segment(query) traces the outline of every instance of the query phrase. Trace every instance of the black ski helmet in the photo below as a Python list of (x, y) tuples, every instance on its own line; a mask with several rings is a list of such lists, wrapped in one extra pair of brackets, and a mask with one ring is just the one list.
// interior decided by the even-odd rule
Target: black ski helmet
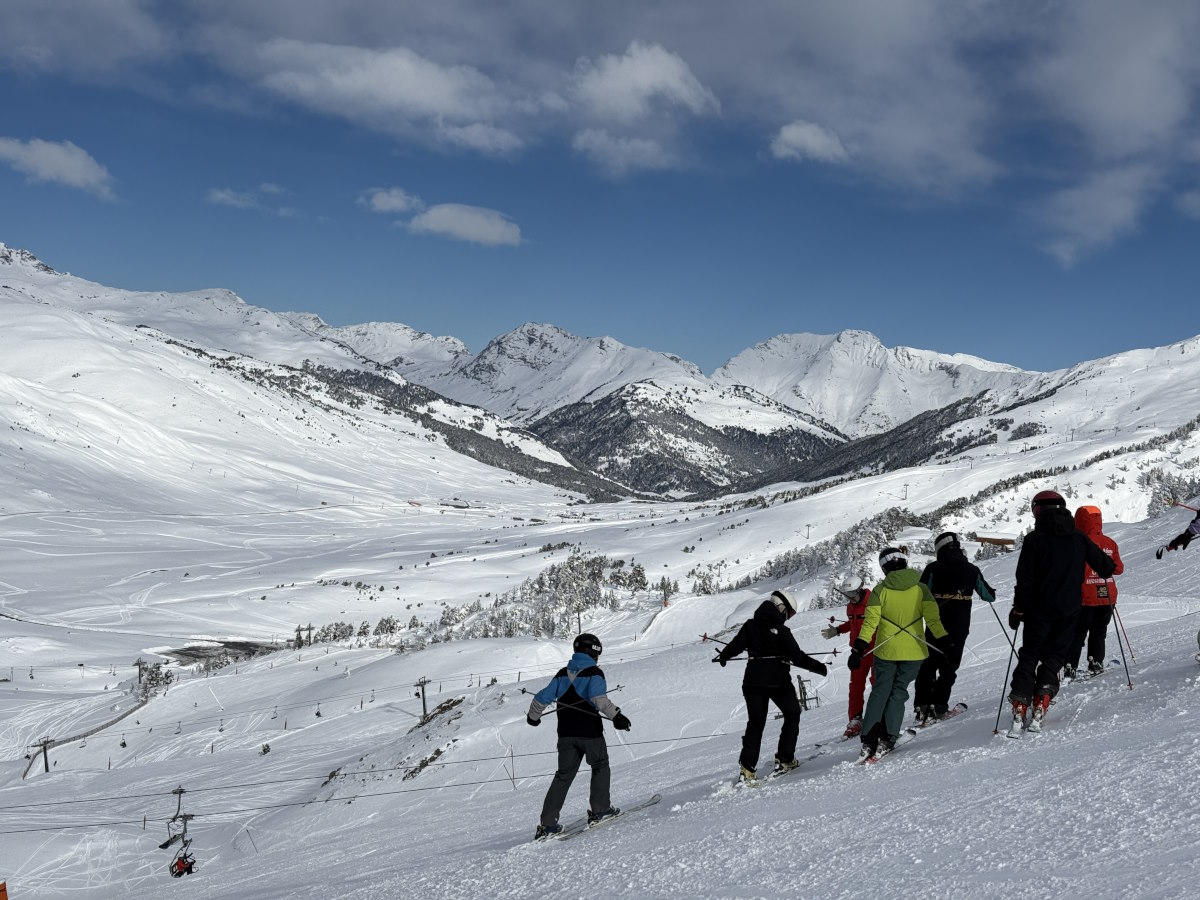
[(907, 559), (904, 553), (900, 549), (893, 547), (885, 547), (880, 551), (878, 559), (881, 568), (885, 574), (889, 573), (894, 570), (907, 568)]
[(955, 532), (945, 532), (937, 536), (934, 543), (935, 553), (940, 551), (944, 547), (950, 546), (953, 547), (961, 547), (959, 537)]
[(1036, 494), (1032, 500), (1031, 505), (1031, 511), (1036, 519), (1043, 510), (1051, 508), (1066, 508), (1066, 503), (1063, 497), (1058, 493), (1052, 490), (1045, 490)]
[(601, 655), (603, 648), (600, 639), (594, 635), (589, 633), (582, 633), (575, 638), (573, 644), (573, 650), (576, 652), (582, 652), (596, 659)]
[(796, 603), (789, 593), (781, 590), (777, 590), (772, 593), (771, 598), (775, 605), (787, 620), (797, 612)]

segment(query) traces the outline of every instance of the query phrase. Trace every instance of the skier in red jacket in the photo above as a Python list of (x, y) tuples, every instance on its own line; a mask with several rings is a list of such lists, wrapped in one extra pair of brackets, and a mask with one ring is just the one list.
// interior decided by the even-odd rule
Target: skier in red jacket
[[(1085, 566), (1082, 594), (1082, 606), (1075, 633), (1075, 640), (1064, 667), (1064, 677), (1074, 678), (1079, 665), (1081, 653), (1086, 640), (1089, 674), (1096, 674), (1103, 670), (1105, 657), (1105, 635), (1116, 604), (1117, 588), (1114, 578), (1102, 578), (1089, 566)], [(1095, 506), (1081, 506), (1074, 513), (1075, 526), (1109, 557), (1115, 565), (1113, 576), (1123, 574), (1123, 564), (1115, 541), (1103, 534), (1101, 510)]]
[[(865, 581), (861, 580), (856, 588), (850, 581), (835, 589), (848, 600), (846, 608), (846, 622), (831, 624), (822, 629), (822, 636), (827, 639), (834, 639), (840, 634), (849, 634), (849, 641), (852, 646), (861, 629), (870, 591), (864, 588)], [(845, 737), (855, 737), (861, 733), (863, 711), (865, 706), (865, 688), (868, 678), (874, 684), (873, 653), (864, 654), (863, 663), (857, 669), (851, 670), (848, 707), (848, 724), (844, 733)]]

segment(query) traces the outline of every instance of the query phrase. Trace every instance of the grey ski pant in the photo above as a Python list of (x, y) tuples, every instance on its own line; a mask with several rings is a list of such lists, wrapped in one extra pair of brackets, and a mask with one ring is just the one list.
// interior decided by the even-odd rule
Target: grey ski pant
[(545, 797), (540, 820), (542, 825), (552, 825), (557, 823), (569, 790), (583, 759), (587, 759), (591, 772), (589, 802), (589, 809), (595, 812), (607, 810), (611, 806), (610, 793), (610, 768), (606, 743), (603, 737), (590, 738), (558, 736), (558, 768)]

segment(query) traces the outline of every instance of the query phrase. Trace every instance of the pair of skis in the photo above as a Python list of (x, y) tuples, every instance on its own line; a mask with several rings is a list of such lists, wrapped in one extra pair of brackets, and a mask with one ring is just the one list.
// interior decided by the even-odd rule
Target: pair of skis
[(924, 723), (906, 728), (899, 736), (891, 748), (885, 750), (882, 744), (875, 754), (867, 755), (861, 755), (856, 762), (857, 765), (873, 765), (892, 753), (901, 746), (911, 741), (922, 731), (938, 723), (960, 715), (967, 710), (967, 705), (959, 702), (940, 717), (926, 719)]
[(655, 793), (646, 800), (621, 808), (619, 814), (608, 816), (591, 823), (586, 816), (579, 818), (565, 825), (561, 831), (534, 839), (540, 841), (557, 841), (568, 840), (589, 831), (605, 826), (634, 813), (652, 806), (660, 802), (662, 798), (660, 793)]

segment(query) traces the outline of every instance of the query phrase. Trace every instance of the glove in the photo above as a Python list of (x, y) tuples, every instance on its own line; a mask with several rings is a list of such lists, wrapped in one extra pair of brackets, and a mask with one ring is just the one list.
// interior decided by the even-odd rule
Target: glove
[(861, 638), (854, 641), (847, 663), (848, 670), (856, 670), (860, 667), (863, 656), (869, 647), (869, 644)]
[(629, 731), (631, 727), (631, 720), (618, 710), (612, 721), (614, 728), (620, 731)]
[(527, 724), (535, 727), (540, 725), (540, 719), (535, 719), (531, 716), (527, 714)]
[(944, 655), (949, 656), (959, 649), (959, 643), (949, 636), (937, 640), (937, 645)]
[(716, 655), (711, 661), (711, 662), (720, 664), (720, 666), (725, 667), (727, 663), (727, 661), (719, 655)]
[(828, 672), (827, 666), (822, 662), (814, 660), (809, 667), (810, 671), (821, 676), (827, 676)]
[(826, 639), (833, 639), (837, 637), (839, 633), (837, 627), (831, 624), (821, 629), (821, 635)]
[(1018, 629), (1023, 620), (1023, 613), (1014, 609), (1009, 612), (1008, 620), (1010, 628), (1015, 631)]

